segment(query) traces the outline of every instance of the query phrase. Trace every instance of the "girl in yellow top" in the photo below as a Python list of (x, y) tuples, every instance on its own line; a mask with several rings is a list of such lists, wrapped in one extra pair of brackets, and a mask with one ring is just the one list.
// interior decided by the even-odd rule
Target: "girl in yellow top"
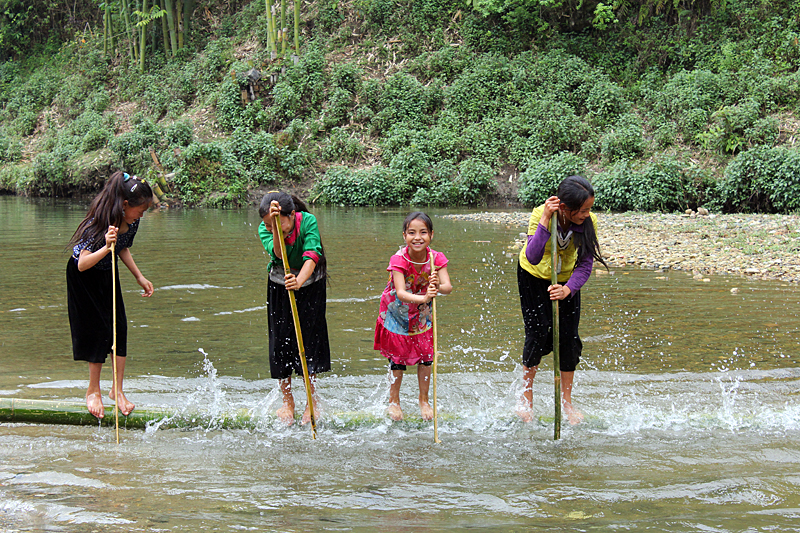
[[(532, 421), (532, 383), (543, 355), (552, 352), (552, 300), (559, 300), (561, 392), (564, 411), (571, 425), (579, 423), (584, 416), (572, 406), (571, 396), (574, 373), (581, 355), (582, 343), (578, 331), (580, 315), (580, 290), (591, 274), (594, 258), (607, 266), (600, 253), (596, 231), (597, 221), (595, 215), (591, 214), (595, 193), (589, 181), (579, 175), (566, 178), (559, 186), (556, 195), (547, 199), (545, 203), (533, 210), (529, 226), (527, 244), (519, 254), (518, 283), (526, 335), (523, 353), (523, 392), (516, 412), (524, 422)], [(558, 218), (557, 285), (550, 285), (552, 271), (550, 221), (554, 213)]]

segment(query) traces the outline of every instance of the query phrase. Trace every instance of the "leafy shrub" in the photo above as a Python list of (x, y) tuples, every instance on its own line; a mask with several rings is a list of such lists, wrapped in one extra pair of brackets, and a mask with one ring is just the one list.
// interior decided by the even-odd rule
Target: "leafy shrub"
[(87, 131), (82, 140), (81, 148), (83, 152), (87, 152), (99, 149), (105, 147), (113, 136), (113, 132), (107, 128), (102, 126), (98, 126), (92, 128)]
[(0, 163), (12, 163), (17, 161), (21, 158), (22, 152), (22, 143), (15, 139), (7, 136), (2, 132), (0, 132)]
[(144, 169), (149, 167), (151, 160), (148, 149), (157, 147), (161, 139), (161, 133), (156, 125), (150, 119), (145, 119), (136, 124), (132, 130), (117, 136), (112, 139), (110, 143), (111, 150), (117, 153), (121, 159), (125, 168), (134, 173), (143, 173)]
[(321, 150), (321, 155), (325, 160), (343, 162), (345, 161), (354, 162), (364, 155), (365, 148), (359, 138), (344, 128), (334, 128), (323, 143)]
[(414, 77), (404, 73), (398, 73), (388, 79), (379, 98), (379, 104), (380, 110), (374, 120), (376, 127), (380, 130), (385, 131), (397, 124), (421, 124), (426, 123), (425, 110), (425, 90), (421, 83)]
[(592, 179), (596, 194), (596, 208), (617, 211), (635, 210), (640, 211), (672, 211), (706, 203), (708, 189), (714, 186), (712, 181), (695, 165), (670, 157), (664, 157), (643, 165), (639, 165), (626, 161), (618, 163), (608, 170), (597, 175)]
[(583, 158), (568, 152), (561, 152), (552, 156), (532, 159), (527, 162), (526, 169), (519, 177), (519, 184), (518, 198), (525, 206), (534, 206), (542, 204), (549, 197), (554, 195), (561, 181), (572, 175), (585, 175), (586, 162)]
[(175, 183), (178, 187), (184, 200), (190, 203), (201, 203), (212, 206), (231, 205), (236, 205), (244, 201), (247, 184), (244, 170), (241, 164), (223, 144), (218, 142), (209, 143), (192, 143), (183, 153), (183, 162), (174, 179)]
[(10, 164), (0, 167), (0, 190), (5, 190), (16, 193), (22, 193), (27, 192), (31, 189), (31, 184), (34, 180), (34, 173), (31, 165), (27, 164)]
[(614, 122), (619, 115), (628, 111), (631, 106), (631, 104), (624, 95), (624, 92), (620, 86), (612, 82), (603, 80), (598, 83), (594, 84), (588, 92), (585, 104), (591, 121), (596, 127), (603, 127)]
[(385, 167), (377, 166), (372, 168), (354, 170), (344, 167), (333, 167), (327, 170), (324, 177), (316, 182), (315, 187), (316, 194), (322, 203), (362, 206), (372, 206), (389, 205), (398, 203), (399, 193), (396, 187), (397, 183), (391, 171)]
[(601, 138), (601, 153), (604, 158), (609, 161), (616, 161), (633, 158), (643, 152), (646, 146), (643, 134), (643, 129), (640, 119), (635, 115), (630, 114), (620, 117), (613, 127), (608, 130)]
[(779, 147), (772, 148), (764, 147), (757, 147), (741, 153), (728, 165), (719, 184), (720, 194), (726, 208), (733, 211), (756, 212), (790, 212), (800, 209), (800, 154), (795, 150)]
[(167, 125), (163, 129), (163, 139), (167, 146), (173, 146), (184, 147), (189, 145), (193, 140), (193, 128), (192, 123), (188, 120), (179, 120)]

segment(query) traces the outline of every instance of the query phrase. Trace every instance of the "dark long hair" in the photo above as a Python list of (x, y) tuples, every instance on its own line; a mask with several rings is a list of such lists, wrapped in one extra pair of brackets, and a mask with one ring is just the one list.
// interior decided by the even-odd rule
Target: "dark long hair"
[(429, 232), (433, 233), (433, 226), (431, 218), (423, 212), (416, 211), (411, 213), (404, 219), (403, 226), (403, 233), (405, 233), (408, 227), (413, 220), (420, 219), (425, 225)]
[(84, 241), (95, 243), (103, 240), (109, 226), (119, 227), (124, 219), (124, 202), (127, 201), (130, 208), (152, 203), (153, 192), (150, 186), (138, 177), (129, 175), (117, 170), (106, 182), (102, 190), (93, 200), (86, 215), (69, 241), (69, 246)]
[[(595, 197), (595, 192), (589, 181), (583, 177), (575, 175), (563, 180), (559, 186), (556, 195), (560, 201), (566, 205), (569, 210), (575, 211), (580, 210), (584, 203), (590, 198)], [(590, 216), (587, 220), (590, 224), (583, 223), (584, 229), (582, 237), (578, 237), (576, 243), (578, 250), (578, 259), (579, 261), (590, 255), (608, 268), (607, 264), (602, 257), (594, 225)]]
[[(263, 217), (269, 214), (270, 205), (272, 201), (277, 201), (281, 209), (281, 216), (289, 216), (293, 211), (310, 212), (306, 204), (298, 197), (284, 192), (276, 191), (269, 191), (262, 199), (259, 208), (259, 215), (263, 220)], [(324, 278), (328, 278), (327, 267), (327, 262), (324, 248), (320, 234), (321, 257), (316, 267)]]

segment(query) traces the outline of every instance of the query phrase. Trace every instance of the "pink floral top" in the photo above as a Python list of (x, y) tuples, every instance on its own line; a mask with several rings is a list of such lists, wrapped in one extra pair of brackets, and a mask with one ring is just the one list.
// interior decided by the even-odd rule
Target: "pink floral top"
[[(411, 304), (399, 301), (391, 274), (381, 297), (379, 321), (386, 330), (396, 334), (408, 336), (420, 334), (432, 328), (431, 303)], [(424, 295), (427, 291), (430, 274), (430, 263), (416, 264), (410, 261), (407, 251), (407, 247), (402, 247), (396, 254), (391, 257), (387, 271), (391, 272), (396, 271), (401, 272), (405, 278), (405, 289), (415, 295)], [(437, 270), (447, 266), (448, 260), (443, 253), (429, 249), (434, 255), (434, 263)]]

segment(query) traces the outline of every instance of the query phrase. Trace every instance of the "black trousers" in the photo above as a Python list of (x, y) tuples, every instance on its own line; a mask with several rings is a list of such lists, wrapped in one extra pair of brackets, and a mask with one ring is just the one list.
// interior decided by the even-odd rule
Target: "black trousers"
[[(529, 368), (538, 366), (543, 356), (553, 351), (552, 320), (552, 303), (547, 289), (552, 282), (534, 276), (518, 265), (517, 274), (521, 305), (525, 331), (525, 342), (523, 352), (523, 365)], [(580, 314), (580, 290), (564, 300), (559, 300), (559, 346), (560, 370), (566, 372), (574, 371), (580, 359), (582, 348), (582, 342), (578, 333)]]

